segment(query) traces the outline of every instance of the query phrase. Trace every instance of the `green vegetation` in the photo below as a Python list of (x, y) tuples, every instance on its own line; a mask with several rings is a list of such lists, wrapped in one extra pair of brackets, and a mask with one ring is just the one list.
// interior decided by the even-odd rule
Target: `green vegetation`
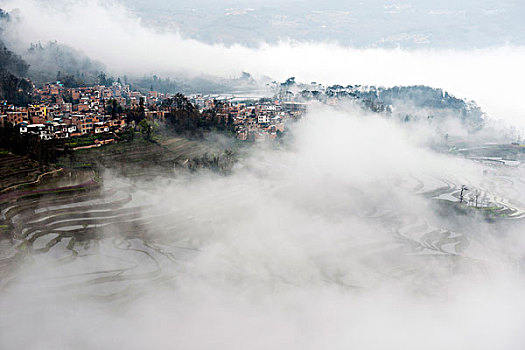
[[(7, 100), (8, 104), (25, 105), (31, 102), (31, 97), (32, 85), (30, 81), (26, 79), (28, 72), (29, 65), (19, 56), (15, 54), (7, 48), (0, 39), (0, 100)], [(3, 10), (0, 15), (4, 15)]]
[(157, 138), (155, 134), (158, 132), (159, 126), (158, 122), (146, 119), (142, 119), (144, 120), (141, 120), (138, 126), (143, 136), (146, 140), (152, 141), (156, 141)]
[(68, 139), (64, 142), (65, 147), (69, 147), (71, 148), (87, 146), (95, 144), (95, 140), (101, 140), (116, 139), (116, 136), (113, 134), (103, 133), (105, 134), (88, 134), (77, 137), (73, 137)]
[(201, 113), (183, 94), (176, 94), (173, 98), (169, 98), (163, 102), (162, 107), (169, 108), (169, 112), (166, 117), (166, 123), (167, 129), (173, 133), (187, 137), (204, 139), (211, 131), (228, 134), (232, 134), (234, 130), (232, 117), (226, 114), (221, 114), (223, 104), (218, 101), (214, 101), (214, 106), (211, 110), (207, 110)]

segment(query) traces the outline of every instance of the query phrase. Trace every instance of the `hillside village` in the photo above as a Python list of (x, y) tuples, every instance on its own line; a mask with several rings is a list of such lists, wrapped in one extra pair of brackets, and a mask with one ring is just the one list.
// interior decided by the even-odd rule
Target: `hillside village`
[[(146, 94), (132, 90), (130, 86), (115, 82), (110, 86), (98, 85), (87, 87), (67, 88), (60, 82), (43, 85), (33, 90), (33, 100), (38, 102), (26, 106), (16, 106), (0, 100), (0, 125), (5, 126), (10, 123), (22, 134), (38, 135), (42, 140), (63, 139), (91, 134), (118, 133), (139, 123), (137, 119), (130, 117), (130, 113), (140, 114), (139, 118), (154, 121), (162, 121), (177, 107), (164, 102), (172, 100), (176, 95), (150, 91)], [(230, 130), (234, 131), (237, 138), (244, 141), (265, 141), (275, 139), (279, 133), (284, 132), (286, 121), (300, 116), (305, 110), (306, 104), (287, 101), (264, 99), (239, 99), (214, 96), (193, 95), (186, 98), (203, 116), (206, 111), (213, 111), (218, 124), (227, 125)]]
[(297, 83), (293, 77), (282, 83), (274, 82), (267, 87), (273, 92), (273, 98), (249, 97), (240, 97), (232, 95), (205, 95), (199, 94), (187, 96), (156, 91), (152, 87), (149, 92), (138, 91), (118, 80), (105, 85), (101, 84), (82, 87), (68, 87), (60, 81), (44, 84), (40, 87), (32, 86), (30, 99), (33, 103), (19, 106), (0, 100), (0, 126), (14, 126), (14, 132), (24, 135), (36, 135), (42, 140), (64, 140), (92, 135), (89, 142), (82, 142), (78, 147), (98, 146), (118, 140), (118, 134), (127, 131), (144, 131), (151, 138), (153, 126), (157, 124), (171, 125), (171, 129), (177, 133), (189, 133), (195, 136), (202, 136), (210, 130), (226, 131), (240, 141), (251, 142), (263, 142), (277, 139), (285, 131), (287, 123), (301, 117), (312, 102), (334, 105), (350, 101), (368, 112), (390, 116), (403, 122), (420, 121), (439, 123), (450, 116), (457, 118), (468, 131), (477, 131), (483, 126), (484, 114), (475, 103), (456, 98), (445, 91), (424, 86), (399, 87), (387, 88), (357, 85), (344, 87), (339, 85), (325, 86), (313, 82), (309, 84)]

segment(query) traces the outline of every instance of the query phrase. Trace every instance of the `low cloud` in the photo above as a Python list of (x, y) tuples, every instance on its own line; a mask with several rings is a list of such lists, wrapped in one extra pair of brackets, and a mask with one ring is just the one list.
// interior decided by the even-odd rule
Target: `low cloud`
[[(518, 349), (523, 342), (524, 282), (518, 267), (524, 252), (518, 221), (507, 221), (506, 225), (492, 224), (471, 216), (440, 215), (434, 202), (422, 194), (448, 185), (451, 194), (463, 183), (498, 194), (512, 186), (491, 181), (486, 172), (495, 169), (460, 158), (435, 153), (428, 146), (426, 136), (415, 134), (394, 121), (367, 115), (351, 107), (343, 109), (316, 107), (291, 130), (290, 146), (281, 149), (253, 148), (229, 177), (204, 173), (145, 182), (133, 181), (106, 174), (105, 185), (109, 189), (127, 188), (132, 183), (133, 200), (127, 206), (140, 208), (143, 224), (138, 235), (102, 228), (100, 239), (81, 249), (78, 258), (64, 262), (57, 249), (34, 257), (1, 292), (0, 345), (5, 348), (119, 348), (140, 349), (146, 347), (199, 349), (220, 348), (269, 348), (308, 349), (330, 348), (403, 349)], [(522, 202), (524, 198), (515, 198), (509, 205)]]
[[(286, 148), (255, 147), (243, 157), (229, 177), (205, 172), (173, 178), (159, 176), (148, 182), (121, 178), (106, 171), (103, 190), (120, 199), (119, 192), (133, 197), (123, 208), (140, 217), (140, 225), (131, 222), (129, 231), (99, 226), (99, 237), (78, 245), (75, 257), (63, 242), (44, 254), (34, 254), (0, 286), (0, 347), (5, 349), (70, 348), (78, 349), (107, 348), (264, 349), (273, 348), (302, 349), (336, 348), (395, 349), (519, 349), (525, 341), (522, 330), (525, 323), (524, 280), (520, 269), (525, 251), (520, 219), (511, 217), (503, 222), (487, 222), (482, 215), (459, 215), (448, 205), (429, 199), (430, 193), (455, 201), (461, 184), (477, 189), (514, 213), (522, 213), (525, 201), (522, 189), (523, 168), (498, 168), (433, 151), (430, 146), (439, 140), (434, 129), (423, 125), (410, 128), (347, 105), (337, 109), (316, 105), (291, 131)], [(305, 43), (289, 42), (252, 48), (204, 44), (176, 33), (160, 32), (147, 28), (120, 3), (91, 1), (0, 1), (14, 18), (5, 35), (20, 53), (32, 42), (56, 40), (103, 62), (113, 74), (203, 74), (229, 76), (245, 71), (278, 79), (296, 76), (298, 80), (324, 83), (394, 85), (424, 84), (444, 88), (459, 97), (474, 99), (493, 117), (519, 124), (524, 111), (520, 91), (525, 72), (519, 68), (525, 55), (524, 48), (508, 47), (468, 51), (436, 50), (417, 51), (348, 48), (332, 43)]]
[(388, 86), (421, 84), (442, 88), (459, 97), (475, 100), (493, 119), (523, 127), (524, 106), (521, 102), (521, 86), (525, 78), (524, 70), (520, 68), (525, 56), (525, 49), (521, 47), (495, 47), (471, 50), (448, 50), (357, 49), (341, 46), (336, 43), (312, 43), (285, 41), (278, 44), (260, 44), (258, 48), (250, 48), (239, 45), (212, 45), (184, 38), (183, 34), (155, 29), (142, 25), (140, 20), (127, 9), (123, 3), (113, 2), (62, 0), (43, 2), (31, 0), (2, 0), (0, 6), (14, 14), (15, 23), (6, 33), (19, 52), (25, 50), (31, 43), (57, 40), (83, 52), (93, 59), (102, 61), (113, 74), (156, 74), (165, 76), (185, 74), (194, 76), (202, 74), (226, 77), (237, 77), (245, 70), (257, 77), (268, 76), (281, 81), (290, 76), (296, 76), (299, 81), (315, 81), (328, 84), (360, 84)]

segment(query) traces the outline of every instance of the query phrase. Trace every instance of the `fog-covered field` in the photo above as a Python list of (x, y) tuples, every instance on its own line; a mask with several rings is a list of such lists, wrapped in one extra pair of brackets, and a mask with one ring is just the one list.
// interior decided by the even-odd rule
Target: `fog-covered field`
[[(48, 200), (22, 201), (2, 206), (2, 216), (16, 227), (14, 241), (2, 240), (2, 283), (0, 287), (0, 347), (8, 349), (174, 348), (197, 349), (221, 348), (250, 349), (284, 348), (449, 349), (519, 349), (523, 343), (524, 305), (522, 296), (525, 289), (522, 271), (524, 248), (522, 233), (525, 204), (523, 166), (479, 161), (435, 151), (435, 140), (431, 130), (408, 128), (395, 122), (349, 108), (316, 107), (294, 126), (287, 145), (279, 148), (257, 147), (241, 158), (230, 176), (202, 171), (174, 176), (163, 175), (145, 180), (133, 180), (105, 171), (101, 191)], [(462, 184), (468, 187), (463, 205), (457, 204)], [(14, 254), (19, 243), (28, 254)], [(472, 203), (477, 194), (478, 207)]]
[[(524, 219), (525, 215), (524, 120), (524, 5), (519, 1), (344, 1), (314, 2), (241, 0), (221, 2), (199, 1), (1, 0), (0, 42), (31, 64), (27, 71), (34, 83), (58, 78), (59, 74), (97, 77), (101, 72), (127, 83), (127, 77), (175, 82), (167, 87), (217, 90), (223, 86), (249, 96), (294, 77), (310, 86), (351, 85), (368, 92), (369, 86), (385, 87), (423, 85), (444, 90), (415, 87), (407, 90), (438, 93), (394, 103), (392, 115), (369, 114), (347, 102), (335, 107), (315, 105), (275, 143), (238, 147), (232, 172), (189, 167), (190, 158), (222, 152), (215, 143), (179, 138), (157, 142), (120, 143), (75, 153), (76, 159), (45, 167), (21, 157), (2, 153), (0, 164), (10, 164), (12, 172), (0, 178), (1, 185), (43, 181), (39, 189), (0, 191), (0, 349), (506, 349), (522, 349), (525, 341)], [(428, 106), (441, 105), (452, 95), (458, 104), (476, 107), (476, 127), (466, 128), (467, 110), (419, 108), (414, 102), (438, 95)], [(103, 167), (99, 175), (74, 168), (89, 168), (95, 161)]]

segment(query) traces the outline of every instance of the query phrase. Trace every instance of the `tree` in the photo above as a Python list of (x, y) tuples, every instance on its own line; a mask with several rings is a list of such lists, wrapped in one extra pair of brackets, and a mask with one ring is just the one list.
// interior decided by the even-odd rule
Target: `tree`
[(106, 103), (105, 108), (105, 113), (110, 114), (112, 119), (116, 119), (117, 115), (123, 112), (124, 111), (122, 107), (117, 101), (116, 99), (111, 99)]
[(98, 82), (100, 85), (104, 85), (105, 87), (106, 83), (106, 74), (104, 72), (100, 72), (100, 74), (98, 76)]
[(8, 103), (20, 106), (24, 106), (31, 103), (32, 99), (31, 95), (32, 89), (32, 83), (28, 80), (19, 78), (6, 70), (0, 69), (0, 99), (4, 99), (8, 101)]
[(290, 86), (295, 84), (296, 83), (295, 81), (295, 77), (292, 77), (288, 78), (285, 82), (280, 85), (284, 86)]
[(16, 154), (28, 156), (30, 158), (38, 161), (51, 163), (56, 162), (57, 152), (56, 148), (59, 141), (57, 140), (41, 140), (39, 136), (33, 135), (21, 135), (17, 128), (8, 123), (8, 124), (0, 129), (0, 147), (8, 150)]
[(468, 188), (464, 185), (461, 186), (460, 197), (460, 204), (463, 203), (464, 195), (464, 191), (468, 191)]
[(142, 135), (144, 136), (146, 140), (153, 141), (154, 141), (154, 138), (155, 132), (158, 128), (158, 125), (153, 121), (151, 121), (147, 119), (140, 120), (139, 127), (141, 130)]

